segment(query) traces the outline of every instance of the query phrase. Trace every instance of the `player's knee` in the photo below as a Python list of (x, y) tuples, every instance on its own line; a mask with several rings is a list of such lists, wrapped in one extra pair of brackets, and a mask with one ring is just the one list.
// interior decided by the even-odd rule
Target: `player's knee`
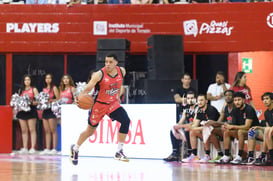
[(119, 132), (122, 133), (127, 134), (129, 130), (130, 123), (130, 119), (127, 117), (123, 118), (125, 119), (120, 120), (121, 125), (120, 128)]

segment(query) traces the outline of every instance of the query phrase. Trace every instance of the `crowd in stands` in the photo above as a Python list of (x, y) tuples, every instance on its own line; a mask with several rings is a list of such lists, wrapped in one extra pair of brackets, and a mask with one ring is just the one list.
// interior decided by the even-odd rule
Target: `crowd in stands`
[(73, 4), (122, 4), (178, 4), (197, 3), (214, 3), (241, 2), (269, 2), (273, 0), (0, 0), (0, 4)]

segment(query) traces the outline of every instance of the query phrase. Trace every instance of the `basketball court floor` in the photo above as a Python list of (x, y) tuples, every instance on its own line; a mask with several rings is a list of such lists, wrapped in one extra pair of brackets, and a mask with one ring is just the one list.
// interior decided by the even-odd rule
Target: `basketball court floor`
[(71, 164), (68, 156), (51, 156), (29, 155), (18, 155), (0, 154), (0, 180), (7, 181), (184, 181), (182, 180), (206, 181), (273, 181), (273, 167), (242, 166), (224, 165), (209, 164), (187, 163), (183, 163), (175, 162), (167, 163), (162, 160), (156, 159), (131, 159), (130, 162), (121, 162), (108, 157), (79, 157), (79, 164), (75, 166)]

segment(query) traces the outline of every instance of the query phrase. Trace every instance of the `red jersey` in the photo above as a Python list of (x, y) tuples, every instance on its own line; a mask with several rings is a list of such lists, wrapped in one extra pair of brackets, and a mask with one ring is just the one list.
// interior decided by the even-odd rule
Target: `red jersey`
[(69, 88), (65, 90), (60, 92), (60, 99), (65, 98), (66, 98), (69, 100), (65, 103), (69, 104), (73, 103), (73, 97), (71, 89), (71, 85)]
[(54, 98), (54, 94), (53, 89), (54, 85), (53, 87), (49, 89), (47, 88), (43, 88), (43, 92), (46, 93), (50, 94), (49, 95), (49, 99), (53, 99)]
[(239, 92), (239, 91), (244, 93), (245, 95), (245, 103), (249, 104), (250, 102), (251, 99), (252, 101), (252, 96), (249, 90), (246, 88), (242, 86), (234, 86), (233, 89), (234, 92)]
[(113, 77), (107, 74), (105, 67), (101, 69), (102, 73), (102, 78), (98, 84), (96, 88), (97, 89), (99, 90), (96, 100), (97, 101), (105, 103), (109, 103), (113, 102), (117, 100), (117, 94), (119, 94), (120, 88), (122, 84), (123, 80), (123, 75), (121, 71), (120, 67), (116, 66), (117, 72), (117, 74)]
[(28, 90), (24, 90), (21, 94), (21, 96), (23, 96), (27, 94), (28, 94), (32, 102), (34, 98), (34, 96), (33, 87), (32, 87)]

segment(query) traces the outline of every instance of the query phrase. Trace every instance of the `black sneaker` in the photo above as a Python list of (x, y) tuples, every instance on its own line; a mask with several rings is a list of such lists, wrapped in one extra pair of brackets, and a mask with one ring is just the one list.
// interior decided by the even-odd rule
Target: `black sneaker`
[(259, 158), (258, 157), (254, 163), (254, 165), (259, 166), (265, 166), (266, 165), (266, 161), (264, 157), (263, 159), (260, 155)]
[(129, 162), (129, 159), (124, 155), (123, 150), (118, 151), (120, 152), (116, 152), (115, 156), (113, 157), (117, 160), (124, 161), (125, 162)]
[(253, 165), (255, 161), (256, 160), (252, 157), (248, 157), (248, 158), (244, 160), (239, 164), (244, 165)]
[(73, 149), (75, 145), (73, 145), (75, 144), (71, 145), (70, 152), (71, 150), (70, 154), (70, 158), (73, 165), (77, 165), (78, 163), (78, 151), (76, 151)]
[(172, 153), (169, 157), (162, 159), (167, 162), (179, 161), (179, 157), (177, 155), (173, 154)]

